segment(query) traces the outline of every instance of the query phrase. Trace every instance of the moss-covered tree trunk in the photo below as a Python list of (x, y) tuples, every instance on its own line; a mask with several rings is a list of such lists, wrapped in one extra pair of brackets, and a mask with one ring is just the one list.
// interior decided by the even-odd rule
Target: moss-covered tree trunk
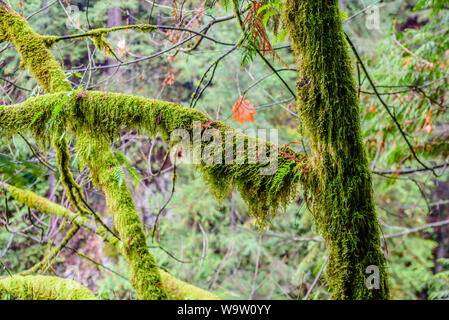
[[(337, 0), (285, 0), (284, 22), (289, 33), (300, 76), (297, 82), (297, 102), (302, 125), (311, 143), (312, 155), (310, 159), (312, 169), (316, 172), (310, 184), (311, 206), (319, 231), (325, 239), (330, 259), (327, 268), (327, 278), (335, 299), (388, 299), (389, 295), (385, 256), (381, 253), (379, 227), (373, 197), (371, 175), (361, 134), (357, 92), (349, 53), (342, 26), (342, 21)], [(378, 289), (375, 289), (378, 269)]]

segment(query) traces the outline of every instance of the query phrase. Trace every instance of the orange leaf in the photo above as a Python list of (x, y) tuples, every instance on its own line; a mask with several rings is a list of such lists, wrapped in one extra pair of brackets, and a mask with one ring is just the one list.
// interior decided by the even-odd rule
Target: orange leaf
[(403, 67), (405, 67), (409, 65), (413, 58), (410, 56), (406, 58), (405, 58), (403, 63)]
[(374, 113), (376, 111), (376, 107), (373, 105), (371, 105), (368, 109), (369, 112)]
[(162, 83), (162, 86), (171, 85), (174, 83), (175, 76), (174, 75), (172, 71), (168, 71)]
[(432, 118), (431, 111), (430, 107), (427, 115), (424, 111), (423, 114), (425, 117), (425, 121), (424, 126), (422, 130), (423, 131), (428, 133), (429, 134), (433, 132), (433, 126), (431, 118)]
[(423, 128), (423, 131), (427, 132), (429, 135), (433, 130), (433, 128), (431, 124), (428, 125)]
[(254, 114), (256, 113), (256, 109), (255, 109), (253, 104), (251, 104), (248, 100), (244, 100), (245, 96), (245, 95), (240, 97), (234, 105), (232, 111), (233, 115), (232, 119), (237, 121), (241, 123), (243, 123), (246, 121), (254, 122)]

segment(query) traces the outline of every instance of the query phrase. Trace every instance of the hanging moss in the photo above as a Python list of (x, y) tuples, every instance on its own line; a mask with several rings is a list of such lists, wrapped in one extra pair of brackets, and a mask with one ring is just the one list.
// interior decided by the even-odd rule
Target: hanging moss
[(4, 279), (0, 279), (0, 299), (38, 300), (95, 300), (96, 298), (94, 294), (88, 289), (76, 282), (72, 280), (51, 276), (33, 275), (35, 276), (19, 276), (10, 276)]
[(96, 48), (101, 51), (106, 48), (108, 50), (106, 37), (109, 33), (124, 30), (137, 30), (145, 33), (150, 32), (155, 32), (158, 27), (153, 25), (145, 24), (139, 24), (135, 25), (130, 25), (120, 26), (109, 28), (100, 28), (89, 30), (88, 32), (77, 34), (65, 36), (41, 36), (44, 43), (47, 48), (51, 48), (54, 44), (62, 40), (87, 38), (88, 37), (92, 39)]
[(56, 148), (56, 159), (58, 166), (59, 171), (61, 175), (61, 181), (64, 186), (66, 186), (66, 193), (70, 201), (80, 213), (85, 216), (88, 216), (90, 212), (89, 213), (88, 209), (84, 206), (85, 200), (80, 187), (78, 184), (74, 183), (74, 179), (71, 172), (69, 167), (70, 163), (70, 156), (68, 150), (67, 140), (62, 138), (61, 134), (56, 134), (53, 140), (53, 144)]
[[(0, 29), (3, 39), (13, 42), (20, 54), (23, 66), (28, 68), (47, 92), (61, 92), (58, 94), (48, 95), (30, 99), (25, 103), (15, 106), (0, 106), (0, 128), (10, 134), (30, 129), (41, 144), (53, 143), (57, 152), (57, 159), (63, 182), (73, 206), (81, 213), (88, 214), (81, 190), (75, 182), (68, 169), (69, 157), (65, 133), (65, 129), (69, 130), (77, 137), (77, 150), (80, 155), (80, 159), (89, 165), (94, 183), (103, 189), (109, 209), (113, 215), (115, 227), (119, 232), (122, 243), (122, 251), (129, 262), (131, 271), (131, 282), (142, 299), (164, 299), (168, 297), (166, 290), (162, 286), (161, 277), (155, 262), (148, 250), (141, 224), (133, 203), (131, 195), (125, 184), (120, 184), (109, 172), (119, 164), (110, 149), (110, 142), (119, 137), (122, 128), (132, 129), (153, 136), (157, 133), (168, 139), (173, 130), (182, 128), (187, 129), (192, 133), (192, 123), (197, 120), (204, 125), (203, 131), (210, 127), (217, 129), (222, 133), (228, 128), (224, 124), (212, 121), (200, 112), (167, 102), (150, 100), (138, 97), (95, 92), (71, 91), (71, 87), (59, 65), (47, 49), (63, 37), (40, 36), (34, 32), (23, 18), (2, 2), (0, 10)], [(263, 226), (279, 206), (285, 206), (296, 191), (298, 184), (304, 180), (307, 169), (306, 158), (287, 147), (283, 147), (279, 162), (280, 169), (273, 175), (260, 175), (258, 170), (264, 167), (263, 163), (236, 165), (213, 165), (202, 163), (200, 169), (212, 188), (213, 194), (220, 198), (224, 197), (234, 185), (239, 189), (251, 212)], [(105, 35), (112, 30), (94, 30), (91, 35), (99, 48), (106, 45)], [(145, 32), (154, 30), (154, 26), (142, 25), (134, 28)], [(191, 289), (184, 285), (174, 296)], [(248, 155), (250, 138), (245, 137), (247, 148), (244, 153)], [(172, 288), (180, 283), (166, 282)]]
[[(0, 9), (0, 29), (9, 41), (13, 42), (21, 57), (21, 63), (25, 68), (28, 67), (37, 80), (44, 88), (46, 92), (58, 92), (72, 90), (70, 83), (65, 79), (65, 75), (61, 67), (48, 50), (49, 40), (54, 41), (54, 38), (48, 37), (43, 37), (34, 32), (25, 20), (5, 4)], [(68, 168), (70, 157), (68, 151), (67, 141), (61, 131), (59, 135), (54, 137), (54, 141), (61, 178), (63, 184), (66, 189), (71, 204), (83, 214), (87, 215), (88, 212), (83, 203), (85, 203), (82, 195), (81, 188), (77, 185)], [(57, 115), (62, 106), (59, 106), (53, 110), (52, 119), (56, 120)], [(58, 123), (49, 123), (53, 130), (58, 129)]]
[[(186, 129), (192, 138), (195, 129), (193, 123), (200, 122), (201, 131), (217, 129), (223, 138), (230, 129), (236, 137), (233, 143), (233, 157), (236, 158), (236, 145), (237, 137), (245, 143), (244, 159), (248, 159), (251, 146), (258, 144), (265, 147), (268, 155), (271, 145), (249, 137), (232, 129), (220, 122), (213, 122), (201, 112), (172, 103), (122, 94), (79, 90), (75, 92), (46, 95), (29, 99), (18, 105), (0, 107), (0, 128), (10, 134), (30, 129), (36, 137), (42, 141), (49, 141), (56, 134), (52, 129), (51, 123), (57, 122), (71, 131), (76, 137), (78, 157), (85, 163), (94, 162), (99, 163), (91, 169), (93, 181), (98, 183), (98, 171), (102, 166), (101, 161), (92, 155), (96, 147), (93, 140), (109, 144), (120, 136), (123, 129), (135, 130), (144, 135), (154, 136), (158, 133), (167, 140), (175, 129)], [(219, 200), (227, 196), (232, 186), (237, 188), (248, 206), (250, 214), (254, 216), (262, 227), (279, 209), (286, 206), (298, 192), (299, 185), (310, 179), (307, 159), (287, 146), (277, 147), (278, 151), (278, 168), (273, 175), (261, 175), (259, 170), (268, 165), (262, 161), (252, 164), (247, 161), (243, 164), (210, 164), (203, 162), (199, 165), (199, 169), (211, 187), (212, 193)], [(202, 149), (209, 143), (203, 142)], [(54, 117), (56, 107), (58, 116)]]
[[(371, 177), (366, 154), (361, 134), (357, 93), (353, 75), (352, 66), (344, 36), (337, 0), (287, 0), (285, 4), (284, 23), (288, 31), (296, 60), (297, 69), (301, 71), (297, 84), (297, 100), (299, 115), (311, 144), (312, 154), (310, 166), (317, 173), (309, 182), (309, 192), (312, 202), (312, 209), (318, 229), (326, 241), (329, 257), (327, 269), (327, 278), (335, 299), (382, 299), (389, 298), (389, 293), (385, 258), (380, 249), (380, 239), (378, 222), (374, 204)], [(366, 285), (366, 270), (369, 265), (378, 266), (380, 273), (380, 288), (369, 290)]]
[[(142, 32), (153, 32), (157, 30), (157, 26), (150, 25), (146, 24), (139, 24), (133, 25), (120, 26), (109, 28), (101, 28), (90, 30), (86, 33), (69, 36), (71, 38), (81, 38), (88, 37), (92, 38), (97, 49), (101, 51), (107, 46), (106, 36), (111, 32), (114, 32), (122, 30), (129, 30), (133, 29), (138, 30)], [(60, 37), (54, 40), (57, 41), (62, 40), (66, 37)]]

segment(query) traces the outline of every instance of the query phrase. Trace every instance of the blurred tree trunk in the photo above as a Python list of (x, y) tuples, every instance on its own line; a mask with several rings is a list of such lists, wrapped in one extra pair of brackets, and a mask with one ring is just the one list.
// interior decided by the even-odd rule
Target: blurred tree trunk
[[(119, 26), (123, 25), (122, 24), (122, 13), (119, 7), (112, 7), (107, 10), (108, 17), (107, 22), (107, 27), (109, 28)], [(117, 34), (110, 34), (109, 36), (112, 41), (110, 41), (114, 44), (116, 44), (119, 40), (121, 35)], [(114, 69), (116, 68), (109, 68), (108, 70), (108, 74), (111, 75), (115, 73), (119, 73), (121, 71)], [(109, 57), (108, 60), (108, 66), (113, 65), (117, 63), (115, 60)]]

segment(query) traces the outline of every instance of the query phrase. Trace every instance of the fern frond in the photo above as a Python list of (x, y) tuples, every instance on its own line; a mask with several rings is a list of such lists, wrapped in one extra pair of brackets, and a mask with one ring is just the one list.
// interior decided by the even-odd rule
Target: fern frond
[[(252, 0), (252, 7), (248, 11), (243, 22), (244, 25), (248, 33), (248, 43), (252, 40), (252, 46), (261, 51), (263, 55), (270, 55), (275, 58), (286, 67), (289, 68), (288, 66), (277, 53), (272, 46), (265, 27), (268, 23), (269, 19), (277, 16), (279, 18), (279, 14), (275, 9), (270, 9), (271, 5), (267, 4), (263, 5), (262, 0)], [(251, 50), (248, 49), (247, 56), (251, 57)], [(261, 13), (265, 11), (265, 15)], [(277, 22), (279, 25), (279, 20)]]

